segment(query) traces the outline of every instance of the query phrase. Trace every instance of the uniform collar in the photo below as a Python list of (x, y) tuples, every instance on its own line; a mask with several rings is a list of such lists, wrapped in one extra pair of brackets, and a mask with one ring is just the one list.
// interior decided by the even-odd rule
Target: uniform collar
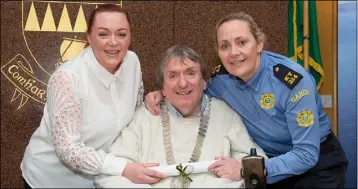
[[(177, 118), (183, 118), (183, 115), (178, 111), (177, 111), (175, 107), (168, 102), (167, 103), (167, 104), (169, 111), (176, 115)], [(200, 113), (195, 117), (200, 117), (201, 115), (204, 111), (206, 107), (206, 100), (207, 102), (206, 97), (207, 99), (206, 94), (204, 94), (202, 95), (201, 104), (201, 109)]]
[(265, 51), (262, 51), (260, 59), (260, 64), (258, 69), (256, 73), (252, 79), (247, 83), (251, 88), (257, 92), (257, 90), (258, 92), (261, 84), (262, 78), (262, 77), (266, 68), (266, 61), (264, 60), (268, 59), (265, 57), (267, 56)]
[(111, 73), (102, 66), (97, 60), (95, 56), (91, 47), (87, 47), (85, 50), (87, 55), (87, 61), (89, 65), (90, 68), (96, 76), (103, 84), (106, 88), (109, 88), (110, 84), (117, 79), (119, 79), (123, 68), (127, 58), (127, 53), (125, 56), (118, 70), (113, 74)]

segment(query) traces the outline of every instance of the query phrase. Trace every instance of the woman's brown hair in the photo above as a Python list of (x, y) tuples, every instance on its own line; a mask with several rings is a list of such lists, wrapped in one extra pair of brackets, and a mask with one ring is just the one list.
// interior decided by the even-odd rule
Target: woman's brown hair
[(98, 13), (105, 12), (116, 12), (125, 14), (128, 22), (130, 27), (130, 24), (131, 26), (129, 15), (127, 10), (117, 5), (113, 4), (104, 4), (97, 7), (97, 8), (92, 10), (89, 17), (88, 21), (88, 25), (86, 33), (89, 34), (91, 33), (91, 29), (92, 29), (94, 23), (95, 17)]

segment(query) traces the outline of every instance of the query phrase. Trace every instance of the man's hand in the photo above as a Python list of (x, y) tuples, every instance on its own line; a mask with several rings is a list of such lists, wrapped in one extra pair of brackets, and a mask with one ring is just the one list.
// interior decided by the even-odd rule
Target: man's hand
[(145, 96), (145, 107), (154, 115), (159, 115), (159, 102), (163, 100), (163, 96), (160, 90), (156, 91), (150, 92)]
[(211, 171), (217, 176), (221, 178), (226, 178), (232, 180), (238, 181), (242, 179), (241, 176), (240, 171), (241, 167), (241, 163), (235, 159), (230, 158), (222, 156), (220, 157), (216, 157), (215, 159), (220, 161), (217, 161), (209, 166), (208, 170)]
[(148, 167), (158, 166), (160, 164), (156, 163), (128, 163), (124, 169), (122, 175), (128, 179), (132, 182), (136, 184), (153, 184), (158, 182), (162, 179), (167, 178), (165, 177), (167, 176), (160, 172), (147, 168)]

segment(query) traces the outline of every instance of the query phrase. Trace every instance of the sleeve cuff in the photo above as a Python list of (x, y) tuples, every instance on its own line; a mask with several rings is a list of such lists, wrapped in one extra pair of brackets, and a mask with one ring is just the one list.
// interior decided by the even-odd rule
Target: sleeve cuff
[(271, 164), (268, 162), (270, 162), (268, 158), (267, 160), (265, 157), (264, 162), (265, 160), (266, 174), (266, 180), (267, 184), (272, 184), (273, 182), (271, 178), (270, 180), (270, 174), (272, 169), (271, 168)]
[(128, 162), (127, 163), (127, 159), (119, 157), (117, 157), (111, 154), (107, 154), (105, 158), (104, 163), (101, 169), (101, 173), (103, 174), (112, 175), (122, 175), (122, 173), (124, 169)]

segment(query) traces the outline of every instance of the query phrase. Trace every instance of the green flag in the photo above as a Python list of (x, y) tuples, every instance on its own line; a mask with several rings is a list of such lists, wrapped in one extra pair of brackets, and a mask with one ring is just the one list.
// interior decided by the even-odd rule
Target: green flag
[[(295, 61), (304, 66), (304, 62), (303, 61), (304, 57), (303, 52), (303, 6), (304, 1), (295, 1), (290, 0), (288, 6), (288, 57)], [(316, 6), (315, 1), (309, 1), (309, 64), (309, 73), (315, 78), (317, 90), (319, 90), (322, 85), (324, 79), (324, 75), (322, 62), (320, 52), (319, 39), (318, 35), (317, 20)]]

